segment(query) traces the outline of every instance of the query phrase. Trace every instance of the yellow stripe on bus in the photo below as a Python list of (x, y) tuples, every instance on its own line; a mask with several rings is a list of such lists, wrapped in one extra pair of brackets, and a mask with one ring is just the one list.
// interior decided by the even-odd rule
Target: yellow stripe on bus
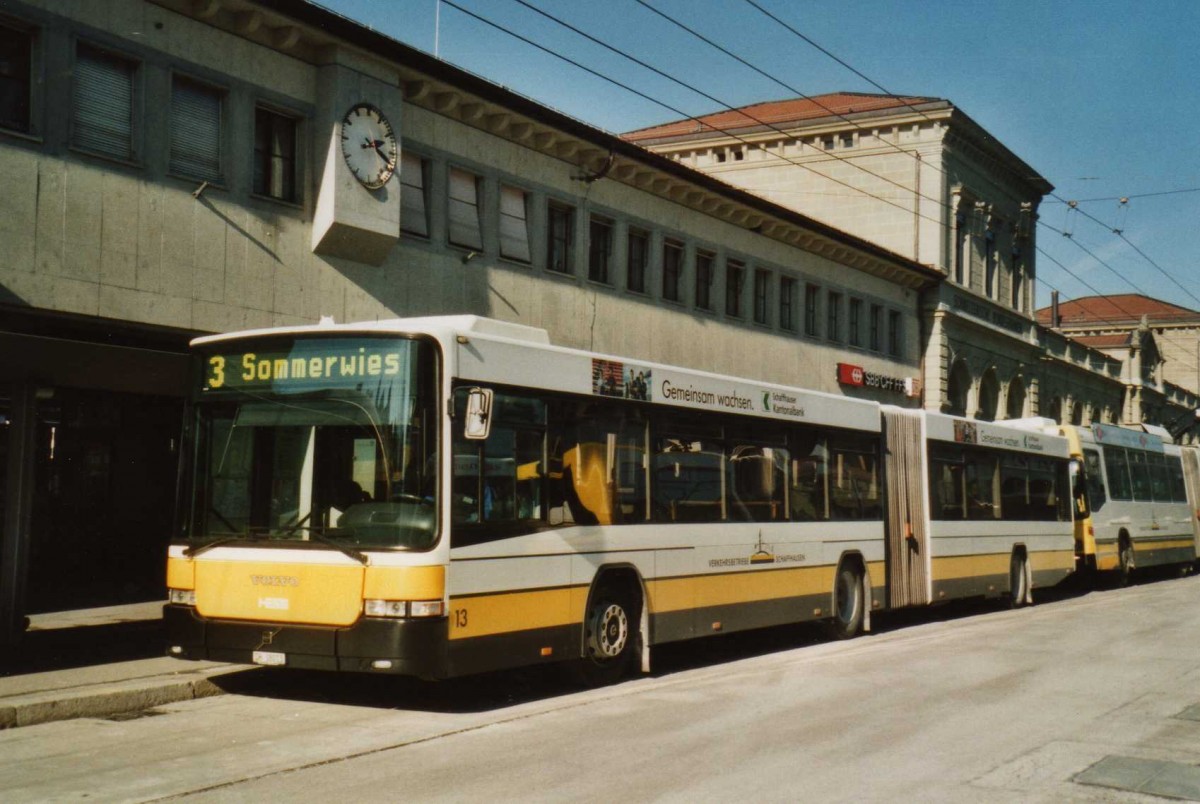
[[(1001, 553), (933, 558), (934, 581), (940, 581), (988, 576), (1007, 575), (1010, 570), (1011, 553)], [(1039, 551), (1028, 554), (1031, 570), (1038, 571), (1053, 569), (1071, 569), (1074, 564), (1074, 551)]]
[(647, 584), (651, 611), (657, 613), (686, 610), (695, 608), (753, 602), (815, 594), (831, 594), (835, 567), (827, 565), (816, 567), (804, 567), (786, 570), (753, 571), (681, 578), (671, 578), (651, 581)]
[[(581, 598), (586, 601), (587, 590), (586, 586), (476, 595), (454, 598), (450, 600), (449, 639), (478, 637), (524, 630), (561, 626), (581, 622), (582, 610), (585, 603), (575, 603)], [(573, 612), (579, 612), (574, 618)]]

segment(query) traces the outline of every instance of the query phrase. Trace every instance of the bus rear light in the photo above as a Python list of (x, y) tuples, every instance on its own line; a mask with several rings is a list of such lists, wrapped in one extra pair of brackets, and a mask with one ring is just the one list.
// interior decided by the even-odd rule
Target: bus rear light
[(442, 600), (426, 601), (396, 601), (372, 599), (364, 600), (364, 612), (365, 616), (397, 618), (414, 617), (433, 617), (442, 616), (444, 612), (444, 605)]
[(192, 606), (196, 606), (196, 596), (194, 590), (176, 589), (173, 588), (168, 590), (168, 599), (171, 604)]

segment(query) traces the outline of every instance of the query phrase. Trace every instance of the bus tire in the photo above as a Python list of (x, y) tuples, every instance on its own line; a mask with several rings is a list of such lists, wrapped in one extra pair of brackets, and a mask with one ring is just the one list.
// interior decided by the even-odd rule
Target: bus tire
[(865, 596), (863, 586), (863, 573), (857, 561), (849, 559), (840, 563), (835, 580), (833, 595), (832, 617), (828, 627), (830, 634), (837, 639), (850, 639), (858, 635), (862, 630), (865, 613)]
[(1116, 584), (1120, 589), (1130, 585), (1136, 565), (1132, 543), (1127, 537), (1123, 537), (1119, 543), (1118, 568), (1116, 572)]
[(614, 683), (628, 672), (639, 643), (640, 602), (628, 593), (622, 594), (612, 589), (602, 587), (593, 594), (584, 622), (584, 656), (573, 664), (574, 674), (581, 683), (590, 687), (602, 686)]
[(1010, 586), (1008, 603), (1011, 608), (1019, 608), (1027, 604), (1030, 599), (1029, 577), (1030, 578), (1028, 558), (1024, 550), (1017, 548), (1013, 553), (1010, 564)]

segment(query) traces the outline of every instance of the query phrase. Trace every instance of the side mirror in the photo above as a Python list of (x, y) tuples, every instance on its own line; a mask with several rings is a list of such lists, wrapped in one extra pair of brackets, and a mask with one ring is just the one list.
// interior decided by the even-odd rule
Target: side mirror
[(468, 390), (467, 403), (464, 425), (464, 438), (471, 440), (486, 440), (490, 432), (491, 412), (493, 397), (493, 390), (476, 387)]

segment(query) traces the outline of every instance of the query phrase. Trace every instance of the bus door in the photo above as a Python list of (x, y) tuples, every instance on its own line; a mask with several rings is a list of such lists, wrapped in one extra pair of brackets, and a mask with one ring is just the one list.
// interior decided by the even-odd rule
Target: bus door
[(923, 458), (924, 436), (923, 420), (920, 412), (898, 409), (883, 409), (886, 454), (885, 471), (889, 486), (886, 522), (886, 543), (888, 598), (890, 609), (931, 603), (929, 540), (925, 462)]

